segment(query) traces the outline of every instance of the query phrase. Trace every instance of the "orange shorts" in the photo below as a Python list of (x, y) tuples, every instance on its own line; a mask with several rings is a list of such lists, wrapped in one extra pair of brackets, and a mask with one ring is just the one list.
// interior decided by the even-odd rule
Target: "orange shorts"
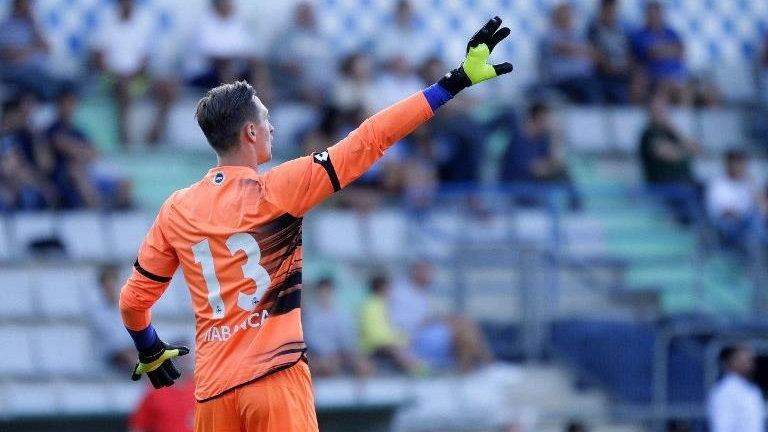
[(295, 365), (235, 389), (209, 401), (197, 402), (195, 414), (195, 432), (314, 432), (318, 431), (310, 373), (306, 362), (301, 361)]

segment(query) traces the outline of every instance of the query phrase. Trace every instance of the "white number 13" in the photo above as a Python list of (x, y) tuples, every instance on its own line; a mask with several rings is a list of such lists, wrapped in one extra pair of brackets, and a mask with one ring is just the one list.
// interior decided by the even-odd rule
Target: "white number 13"
[[(270, 285), (271, 281), (269, 274), (259, 263), (261, 256), (259, 245), (252, 235), (245, 233), (236, 233), (229, 237), (226, 242), (229, 251), (233, 256), (240, 251), (245, 252), (246, 260), (242, 267), (243, 275), (253, 280), (256, 286), (255, 292), (251, 294), (239, 292), (237, 302), (238, 307), (246, 311), (253, 310)], [(195, 263), (200, 263), (208, 292), (208, 300), (213, 312), (212, 319), (218, 319), (224, 317), (226, 310), (221, 294), (221, 286), (215, 272), (214, 263), (208, 238), (192, 246)]]

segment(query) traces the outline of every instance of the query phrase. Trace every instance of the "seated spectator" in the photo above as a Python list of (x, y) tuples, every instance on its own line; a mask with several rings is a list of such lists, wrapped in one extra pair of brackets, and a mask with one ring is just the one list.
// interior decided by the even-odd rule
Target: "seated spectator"
[(360, 356), (356, 344), (356, 337), (354, 325), (349, 315), (335, 304), (334, 295), (334, 282), (329, 278), (323, 278), (316, 285), (314, 301), (305, 307), (303, 320), (308, 349), (308, 354), (313, 374), (319, 376), (326, 376), (337, 375), (347, 368), (357, 375), (364, 375), (369, 372), (370, 366), (367, 361)]
[[(192, 432), (194, 428), (194, 415), (196, 403), (194, 393), (195, 389), (194, 376), (194, 355), (187, 355), (174, 359), (174, 363), (181, 374), (180, 379), (176, 380), (172, 386), (163, 387), (159, 389), (148, 389), (128, 420), (128, 432)], [(192, 346), (188, 342), (176, 340), (174, 345)]]
[(391, 306), (389, 301), (390, 289), (390, 282), (387, 276), (375, 275), (369, 280), (370, 295), (361, 307), (360, 318), (361, 345), (364, 353), (378, 359), (391, 362), (400, 369), (412, 375), (424, 374), (426, 370), (425, 366), (409, 351), (406, 337), (397, 331), (391, 320), (390, 315)]
[(120, 285), (118, 267), (107, 264), (100, 269), (98, 277), (98, 291), (90, 300), (89, 313), (86, 317), (93, 339), (98, 342), (105, 365), (117, 371), (123, 372), (133, 370), (136, 360), (136, 350), (132, 341), (122, 324), (119, 308)]
[[(119, 0), (116, 7), (110, 10), (97, 34), (94, 48), (96, 64), (99, 70), (106, 73), (112, 82), (117, 105), (119, 142), (126, 147), (130, 141), (128, 129), (129, 125), (129, 112), (137, 84), (148, 71), (149, 54), (152, 32), (152, 23), (149, 16), (137, 8), (134, 0)], [(158, 109), (154, 117), (154, 122), (146, 138), (148, 143), (158, 143), (165, 131), (168, 114), (177, 91), (175, 81), (170, 78), (156, 78), (150, 93), (156, 100)]]
[(754, 381), (757, 363), (755, 350), (751, 346), (744, 344), (723, 348), (720, 358), (723, 369), (723, 375), (714, 387), (709, 390), (707, 400), (707, 417), (709, 430), (715, 432), (765, 432), (765, 401), (760, 387)]
[(405, 56), (401, 55), (396, 55), (387, 61), (385, 67), (377, 78), (374, 83), (374, 92), (377, 96), (371, 109), (372, 113), (381, 110), (424, 88), (425, 84), (416, 72), (412, 64), (408, 62)]
[(240, 80), (249, 80), (256, 89), (261, 99), (268, 101), (271, 97), (268, 72), (264, 63), (259, 57), (253, 35), (244, 19), (237, 12), (233, 0), (211, 0), (211, 7), (197, 26), (193, 49), (194, 53), (189, 59), (195, 63), (192, 67), (190, 84), (206, 90), (224, 83), (230, 83)]
[(335, 77), (335, 65), (331, 43), (317, 24), (314, 6), (309, 2), (303, 2), (297, 5), (295, 12), (294, 22), (285, 33), (278, 36), (273, 55), (277, 66), (275, 81), (281, 92), (281, 98), (303, 101), (316, 105), (321, 105), (330, 93)]
[(628, 102), (629, 98), (628, 92), (630, 73), (630, 65), (629, 40), (627, 30), (618, 18), (618, 0), (601, 0), (598, 16), (590, 25), (588, 31), (588, 36), (596, 55), (597, 77), (607, 102), (623, 104)]
[(71, 90), (64, 90), (59, 96), (57, 104), (57, 120), (48, 128), (47, 135), (54, 157), (53, 182), (58, 186), (61, 207), (67, 209), (84, 208), (97, 209), (126, 209), (132, 207), (131, 188), (130, 181), (113, 173), (100, 172), (97, 165), (98, 151), (83, 131), (74, 124), (73, 120), (79, 100), (76, 93)]
[(699, 78), (692, 80), (684, 64), (684, 45), (679, 33), (665, 23), (662, 3), (654, 0), (646, 4), (646, 21), (644, 27), (632, 34), (631, 39), (632, 51), (636, 67), (632, 68), (636, 71), (633, 85), (634, 99), (639, 101), (644, 99), (646, 95), (660, 93), (665, 95), (674, 103), (689, 105), (695, 102), (699, 105), (713, 105), (719, 103), (719, 94), (716, 88), (706, 80)]
[(49, 46), (35, 19), (32, 6), (33, 0), (13, 0), (9, 15), (0, 25), (0, 79), (8, 83), (21, 93), (32, 93), (42, 99), (49, 100), (55, 97), (59, 89), (60, 83), (48, 70), (48, 56)]
[(340, 67), (340, 75), (335, 84), (333, 95), (334, 104), (339, 110), (347, 112), (362, 109), (366, 116), (373, 113), (373, 107), (376, 105), (375, 101), (378, 96), (375, 91), (374, 85), (371, 73), (371, 66), (369, 58), (363, 52), (358, 52), (350, 55), (341, 62)]
[[(510, 141), (501, 161), (500, 176), (503, 183), (525, 185), (525, 190), (514, 190), (518, 204), (543, 205), (542, 193), (552, 186), (564, 188), (567, 195), (570, 208), (575, 210), (581, 207), (580, 197), (569, 175), (565, 158), (565, 150), (559, 135), (552, 120), (550, 107), (543, 103), (535, 103), (529, 107), (526, 119), (520, 127), (515, 128), (516, 132)], [(537, 185), (543, 188), (528, 188)]]
[(397, 281), (390, 295), (390, 318), (396, 329), (408, 338), (410, 349), (420, 359), (435, 369), (447, 368), (456, 364), (461, 372), (465, 372), (478, 365), (490, 362), (493, 357), (482, 334), (474, 323), (461, 316), (441, 314), (434, 310), (430, 296), (434, 286), (434, 268), (428, 261), (418, 261), (410, 266), (408, 276)]
[(19, 210), (39, 210), (52, 208), (55, 201), (55, 190), (42, 173), (37, 172), (24, 155), (22, 140), (19, 135), (18, 131), (23, 120), (21, 101), (16, 99), (4, 102), (2, 108), (2, 116), (0, 120), (0, 210), (4, 211)]
[(386, 64), (394, 57), (400, 55), (405, 56), (405, 61), (411, 65), (420, 65), (435, 51), (431, 38), (425, 37), (424, 32), (420, 32), (419, 22), (411, 2), (407, 0), (397, 0), (395, 7), (394, 16), (390, 19), (376, 31), (376, 37), (372, 48), (377, 64)]
[(542, 59), (543, 73), (550, 85), (562, 93), (571, 101), (577, 103), (589, 104), (601, 102), (602, 98), (601, 90), (594, 74), (594, 52), (587, 40), (574, 28), (572, 8), (568, 3), (562, 3), (555, 7), (551, 15), (551, 28), (544, 36), (542, 42)]
[(706, 206), (708, 215), (716, 230), (723, 245), (728, 248), (737, 248), (743, 250), (746, 246), (746, 237), (761, 207), (758, 188), (749, 174), (746, 154), (740, 151), (729, 151), (725, 156), (725, 163), (726, 175), (712, 180), (706, 189)]
[(640, 138), (639, 153), (644, 177), (646, 184), (662, 194), (680, 223), (691, 223), (695, 210), (692, 206), (695, 201), (698, 188), (697, 183), (693, 176), (692, 163), (700, 148), (697, 143), (681, 134), (670, 121), (669, 104), (666, 94), (662, 93), (653, 98), (649, 105), (649, 121)]

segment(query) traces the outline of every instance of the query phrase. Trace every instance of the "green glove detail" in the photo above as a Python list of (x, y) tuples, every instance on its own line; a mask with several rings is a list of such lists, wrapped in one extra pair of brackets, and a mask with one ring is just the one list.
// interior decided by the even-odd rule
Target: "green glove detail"
[(465, 88), (478, 83), (512, 71), (513, 67), (511, 63), (492, 64), (488, 63), (490, 55), (496, 45), (510, 34), (510, 29), (506, 27), (500, 28), (502, 20), (497, 16), (490, 20), (476, 33), (472, 37), (467, 46), (466, 56), (461, 66), (450, 72), (437, 83), (454, 96)]

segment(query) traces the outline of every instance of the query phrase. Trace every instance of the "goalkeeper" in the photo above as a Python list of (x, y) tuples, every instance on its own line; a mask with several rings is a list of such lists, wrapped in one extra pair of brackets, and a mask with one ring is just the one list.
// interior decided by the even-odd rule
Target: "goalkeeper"
[(195, 412), (195, 432), (260, 431), (301, 432), (318, 430), (301, 322), (302, 218), (305, 213), (336, 191), (351, 183), (381, 158), (386, 149), (432, 117), (435, 110), (465, 88), (512, 71), (511, 63), (489, 64), (490, 51), (511, 32), (495, 16), (469, 40), (464, 62), (431, 86), (372, 116), (345, 138), (327, 150), (283, 163), (261, 175), (257, 167), (271, 159), (272, 126), (266, 109), (248, 83), (225, 84), (209, 91), (197, 105), (196, 119), (218, 158), (218, 164), (200, 181), (171, 195), (166, 201), (140, 247), (133, 273), (122, 290), (120, 304), (122, 319), (140, 354), (132, 377), (135, 381), (145, 374), (156, 388), (172, 385), (179, 375), (172, 362), (175, 357), (189, 353), (187, 348), (163, 343), (151, 323), (150, 309), (165, 290), (180, 265), (191, 294), (196, 321)]

